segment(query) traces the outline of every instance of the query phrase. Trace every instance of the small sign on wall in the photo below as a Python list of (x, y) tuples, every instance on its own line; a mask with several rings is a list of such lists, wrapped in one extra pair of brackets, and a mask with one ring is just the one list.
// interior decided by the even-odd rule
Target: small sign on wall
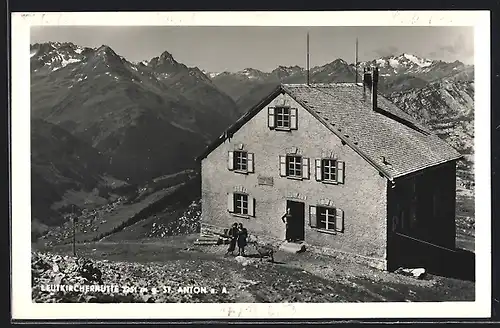
[(298, 199), (305, 201), (307, 200), (307, 196), (299, 193), (300, 192), (288, 192), (287, 194), (287, 198), (291, 198)]
[(258, 179), (258, 185), (264, 185), (273, 186), (274, 182), (272, 177), (260, 176), (259, 174)]
[(232, 189), (236, 192), (247, 193), (247, 191), (245, 187), (243, 186), (236, 186)]
[(282, 95), (277, 96), (272, 104), (276, 107), (289, 107), (290, 105), (290, 103), (288, 97), (284, 94), (280, 94)]

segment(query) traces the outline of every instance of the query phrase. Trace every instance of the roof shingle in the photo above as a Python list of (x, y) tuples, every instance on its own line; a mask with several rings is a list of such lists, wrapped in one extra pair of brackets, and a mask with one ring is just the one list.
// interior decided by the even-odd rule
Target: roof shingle
[(364, 94), (363, 85), (352, 83), (331, 83), (329, 84), (283, 84), (277, 88), (269, 95), (246, 113), (209, 146), (205, 150), (197, 159), (202, 159), (234, 133), (280, 93), (284, 92), (288, 94), (375, 167), (387, 178), (392, 179), (433, 166), (462, 158), (460, 153), (380, 94), (377, 97), (377, 111), (373, 110), (369, 93)]
[(282, 84), (283, 90), (307, 109), (323, 119), (325, 124), (337, 134), (351, 141), (357, 149), (386, 172), (392, 179), (432, 166), (461, 158), (461, 156), (456, 150), (404, 112), (391, 102), (379, 94), (377, 102), (378, 111), (373, 111), (369, 94), (364, 95), (362, 85), (353, 83), (334, 83), (330, 84)]

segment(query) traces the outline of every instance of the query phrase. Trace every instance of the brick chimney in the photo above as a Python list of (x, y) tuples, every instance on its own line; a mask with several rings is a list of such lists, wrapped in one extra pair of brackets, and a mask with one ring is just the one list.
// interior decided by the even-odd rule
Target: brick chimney
[(370, 94), (369, 95), (373, 110), (377, 110), (377, 97), (378, 87), (379, 73), (377, 67), (371, 68), (365, 66), (363, 76), (363, 96), (366, 101), (366, 93)]
[(372, 108), (373, 110), (377, 110), (377, 104), (378, 86), (379, 74), (378, 67), (374, 67), (374, 68), (372, 71), (372, 95), (371, 93), (372, 99)]

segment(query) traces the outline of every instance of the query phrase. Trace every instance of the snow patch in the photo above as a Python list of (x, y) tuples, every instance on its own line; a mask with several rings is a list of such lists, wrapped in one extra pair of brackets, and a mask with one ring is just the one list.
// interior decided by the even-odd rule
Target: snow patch
[(222, 73), (219, 72), (212, 72), (208, 73), (208, 74), (210, 78), (214, 78)]
[(385, 67), (386, 63), (387, 62), (383, 59), (377, 59), (376, 62), (380, 67)]
[(399, 61), (397, 59), (391, 58), (389, 60), (389, 65), (394, 68), (399, 67), (400, 65)]
[(82, 50), (84, 49), (78, 48), (74, 50), (76, 52), (74, 53), (80, 54), (84, 51)]
[(66, 66), (69, 64), (79, 62), (82, 60), (74, 58), (65, 59), (63, 58), (61, 62), (61, 67), (65, 67)]
[(37, 50), (32, 50), (30, 53), (30, 58), (32, 58), (35, 54), (36, 56)]
[(432, 63), (429, 61), (415, 56), (410, 54), (404, 54), (404, 57), (413, 63), (421, 67), (427, 67), (431, 65)]

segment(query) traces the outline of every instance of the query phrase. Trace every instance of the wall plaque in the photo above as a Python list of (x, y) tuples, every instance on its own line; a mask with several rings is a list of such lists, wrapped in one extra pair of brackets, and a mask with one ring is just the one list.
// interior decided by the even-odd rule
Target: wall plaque
[(264, 185), (273, 186), (274, 182), (273, 181), (273, 177), (259, 176), (258, 177), (258, 185)]
[(307, 196), (305, 195), (303, 195), (298, 192), (288, 192), (287, 194), (287, 198), (291, 198), (298, 199), (305, 201), (307, 200)]
[(273, 105), (276, 107), (290, 107), (291, 103), (291, 102), (289, 98), (286, 94), (281, 94), (275, 98), (273, 102)]
[(247, 191), (245, 187), (243, 186), (236, 186), (232, 189), (237, 192), (247, 193)]

